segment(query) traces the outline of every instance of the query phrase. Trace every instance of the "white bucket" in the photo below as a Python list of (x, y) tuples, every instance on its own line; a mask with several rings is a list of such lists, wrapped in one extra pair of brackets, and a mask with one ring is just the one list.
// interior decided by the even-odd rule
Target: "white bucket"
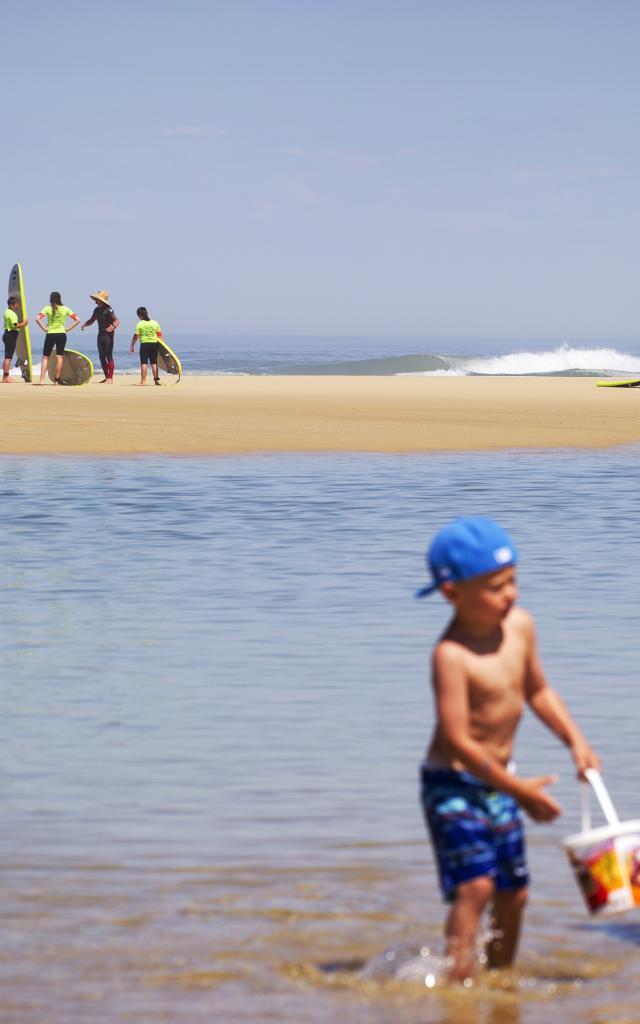
[[(600, 774), (591, 768), (584, 772), (589, 784), (582, 787), (582, 811), (581, 832), (562, 839), (562, 845), (568, 857), (590, 913), (595, 914), (614, 914), (640, 907), (640, 820), (620, 821)], [(606, 826), (591, 828), (590, 791), (592, 787), (607, 822)]]

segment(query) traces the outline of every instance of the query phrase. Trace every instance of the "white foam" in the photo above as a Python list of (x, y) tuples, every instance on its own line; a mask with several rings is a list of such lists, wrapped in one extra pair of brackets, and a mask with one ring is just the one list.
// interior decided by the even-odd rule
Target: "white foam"
[(597, 348), (575, 347), (565, 344), (554, 349), (538, 352), (525, 351), (511, 353), (490, 358), (475, 358), (460, 360), (459, 368), (468, 373), (495, 374), (493, 375), (549, 373), (567, 371), (615, 371), (640, 372), (640, 359), (613, 348)]

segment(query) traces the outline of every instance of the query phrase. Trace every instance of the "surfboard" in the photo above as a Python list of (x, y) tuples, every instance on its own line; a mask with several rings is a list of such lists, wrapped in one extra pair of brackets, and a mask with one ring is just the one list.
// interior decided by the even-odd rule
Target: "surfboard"
[(640, 387), (640, 379), (626, 379), (628, 380), (604, 381), (597, 381), (597, 387), (616, 387), (627, 388)]
[(158, 339), (158, 367), (171, 375), (177, 375), (176, 384), (180, 381), (182, 370), (181, 362), (175, 352), (168, 346), (164, 340)]
[[(94, 369), (92, 361), (84, 354), (76, 350), (66, 348), (64, 353), (60, 381), (60, 385), (75, 386), (87, 384), (93, 375)], [(55, 383), (56, 369), (56, 354), (54, 350), (49, 360), (48, 369), (48, 376), (51, 381)]]
[[(17, 340), (15, 353), (16, 359), (16, 367), (20, 370), (23, 380), (28, 383), (32, 383), (32, 358), (30, 341), (29, 326), (25, 325), (19, 332)], [(21, 265), (17, 262), (10, 271), (8, 290), (8, 297), (18, 299), (18, 312), (19, 322), (26, 318), (26, 305)]]

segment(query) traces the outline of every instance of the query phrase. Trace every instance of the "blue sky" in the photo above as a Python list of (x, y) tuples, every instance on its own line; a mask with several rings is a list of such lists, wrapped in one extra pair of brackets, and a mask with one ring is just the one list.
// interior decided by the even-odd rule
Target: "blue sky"
[(53, 7), (37, 0), (12, 14), (12, 49), (3, 48), (4, 89), (15, 92), (5, 119), (5, 197), (3, 247), (7, 275), (15, 259), (22, 261), (31, 312), (43, 306), (53, 288), (82, 316), (90, 313), (89, 291), (108, 289), (125, 328), (135, 322), (135, 307), (143, 302), (168, 333), (471, 336), (584, 340), (639, 337), (637, 291), (640, 208), (638, 119), (640, 6), (636, 2), (449, 0), (230, 0), (112, 3), (101, 8), (70, 0)]

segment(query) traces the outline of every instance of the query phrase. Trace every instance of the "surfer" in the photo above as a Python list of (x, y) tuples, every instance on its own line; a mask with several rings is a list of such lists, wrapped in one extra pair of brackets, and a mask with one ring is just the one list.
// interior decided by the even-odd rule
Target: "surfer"
[(145, 307), (139, 307), (136, 312), (139, 319), (131, 341), (130, 352), (134, 354), (136, 341), (140, 340), (140, 357), (141, 379), (138, 386), (145, 385), (147, 376), (147, 364), (150, 362), (155, 384), (160, 385), (158, 366), (158, 340), (163, 338), (161, 327), (156, 321), (151, 319)]
[(100, 383), (112, 382), (115, 367), (113, 355), (115, 336), (115, 331), (119, 325), (119, 321), (109, 302), (109, 296), (106, 291), (102, 290), (89, 296), (95, 301), (96, 306), (90, 318), (80, 326), (82, 331), (93, 323), (97, 321), (98, 327), (97, 345), (100, 362), (104, 375), (104, 380)]
[(580, 777), (589, 768), (599, 768), (599, 760), (555, 691), (548, 685), (537, 651), (534, 625), (530, 614), (517, 606), (516, 551), (506, 532), (490, 519), (461, 518), (440, 530), (427, 553), (433, 582), (417, 593), (420, 597), (439, 589), (453, 607), (453, 617), (433, 651), (432, 676), (437, 725), (421, 772), (423, 810), (435, 851), (444, 898), (451, 905), (445, 929), (452, 979), (463, 981), (472, 974), (477, 933), (485, 908), (492, 907), (492, 928), (485, 959), (489, 968), (510, 967), (515, 955), (528, 884), (522, 809), (537, 822), (551, 822), (562, 810), (544, 788), (556, 779), (551, 774), (530, 778), (518, 777), (510, 766), (515, 733), (526, 703), (544, 723), (568, 747)]
[(9, 374), (12, 359), (14, 355), (19, 332), (28, 322), (26, 316), (23, 321), (19, 322), (16, 310), (18, 306), (18, 299), (15, 297), (10, 297), (7, 302), (7, 307), (4, 313), (4, 331), (3, 335), (4, 349), (3, 374), (2, 383), (7, 384), (12, 383)]
[[(50, 294), (50, 303), (42, 309), (36, 318), (36, 322), (46, 335), (44, 344), (39, 385), (43, 385), (50, 357), (55, 346), (56, 352), (56, 370), (54, 384), (59, 385), (68, 331), (73, 330), (80, 321), (78, 316), (69, 308), (62, 304), (60, 292), (55, 291)], [(67, 330), (66, 323), (68, 317), (74, 322)], [(47, 319), (47, 327), (42, 323), (45, 318)]]

